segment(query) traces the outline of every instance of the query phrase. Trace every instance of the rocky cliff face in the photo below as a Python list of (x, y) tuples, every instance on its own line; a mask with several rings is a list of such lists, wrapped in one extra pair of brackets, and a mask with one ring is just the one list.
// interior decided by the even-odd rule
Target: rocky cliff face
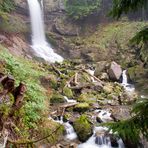
[(44, 5), (45, 7), (45, 11), (48, 12), (57, 11), (65, 9), (64, 8), (64, 0), (43, 0)]

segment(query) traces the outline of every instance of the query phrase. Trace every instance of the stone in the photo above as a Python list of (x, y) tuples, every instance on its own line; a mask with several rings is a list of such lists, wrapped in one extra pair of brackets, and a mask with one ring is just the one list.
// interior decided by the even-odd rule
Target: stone
[(97, 115), (96, 120), (98, 123), (102, 123), (103, 122), (100, 117), (98, 117)]
[(102, 72), (104, 72), (106, 68), (107, 62), (108, 61), (99, 61), (101, 62), (97, 62), (96, 67), (96, 69), (94, 75), (96, 76), (100, 76)]
[(110, 69), (109, 67), (108, 74), (110, 79), (114, 81), (118, 81), (120, 78), (122, 74), (122, 69), (120, 65), (113, 61), (112, 63), (111, 61)]
[(117, 138), (113, 135), (111, 135), (110, 138), (111, 142), (111, 146), (114, 147), (118, 147), (119, 145), (117, 141)]
[(76, 132), (80, 141), (83, 142), (87, 141), (90, 137), (91, 135), (92, 137), (93, 132), (93, 128), (92, 123), (91, 123), (86, 115), (82, 115), (74, 122), (73, 126), (74, 125), (75, 132)]
[(76, 105), (74, 109), (74, 111), (83, 112), (87, 111), (87, 109), (88, 111), (90, 107), (88, 103), (80, 103)]

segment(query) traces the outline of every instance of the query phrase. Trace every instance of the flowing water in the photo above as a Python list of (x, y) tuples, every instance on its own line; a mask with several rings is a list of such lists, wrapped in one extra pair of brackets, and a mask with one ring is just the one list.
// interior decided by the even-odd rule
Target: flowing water
[[(93, 134), (86, 142), (79, 145), (78, 148), (113, 148), (112, 143), (110, 137), (111, 136), (106, 136), (105, 133), (105, 131), (109, 130), (108, 129), (104, 127), (95, 127), (94, 130)], [(117, 143), (117, 144), (116, 148), (124, 148), (124, 144), (122, 140), (123, 139), (116, 139)]]
[(35, 53), (37, 56), (42, 58), (47, 61), (52, 62), (62, 62), (63, 60), (63, 59), (60, 55), (56, 54), (47, 42), (46, 39), (45, 34), (44, 27), (43, 12), (41, 7), (43, 3), (41, 0), (41, 5), (38, 0), (27, 0), (28, 2), (30, 13), (31, 20), (32, 32), (32, 46), (31, 46), (35, 52)]
[(67, 103), (76, 103), (78, 101), (71, 99), (70, 99), (66, 96), (64, 96), (64, 100), (65, 99)]
[(66, 139), (73, 140), (77, 138), (77, 134), (76, 134), (72, 125), (68, 122), (64, 123), (64, 124), (66, 132)]
[[(93, 135), (89, 138), (86, 142), (79, 145), (78, 148), (112, 148), (112, 144), (111, 139), (109, 135), (106, 135), (106, 133), (108, 129), (109, 128), (99, 126), (97, 127), (98, 126), (94, 127)], [(110, 121), (113, 119), (109, 116), (111, 116), (111, 113), (109, 111), (105, 110), (96, 110), (95, 112), (99, 115), (97, 115), (104, 123), (108, 121)], [(117, 146), (115, 147), (120, 148), (124, 148), (124, 144), (122, 140), (123, 139), (117, 139), (116, 137), (115, 141), (116, 139), (116, 144)]]
[(64, 125), (66, 133), (66, 139), (71, 140), (73, 140), (77, 138), (77, 136), (76, 132), (75, 132), (73, 127), (69, 122), (68, 120), (68, 122), (64, 122), (63, 119), (62, 115), (60, 118), (61, 119), (54, 120), (51, 118), (49, 118), (49, 119), (59, 123), (63, 125)]
[(134, 85), (128, 83), (127, 73), (126, 75), (127, 70), (124, 70), (122, 74), (122, 81), (121, 85), (124, 87), (127, 92), (134, 92), (135, 90), (135, 89)]

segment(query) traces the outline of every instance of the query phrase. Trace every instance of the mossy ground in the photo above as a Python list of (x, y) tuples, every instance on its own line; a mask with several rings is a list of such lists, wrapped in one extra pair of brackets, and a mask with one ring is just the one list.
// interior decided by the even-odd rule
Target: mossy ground
[[(58, 126), (57, 123), (47, 121), (48, 117), (49, 103), (49, 98), (50, 94), (48, 94), (47, 90), (42, 86), (40, 81), (40, 77), (46, 76), (48, 74), (48, 70), (44, 68), (39, 64), (30, 60), (22, 58), (15, 57), (9, 53), (9, 51), (2, 46), (0, 46), (0, 61), (2, 62), (0, 72), (2, 72), (6, 74), (7, 75), (11, 75), (15, 78), (16, 86), (21, 82), (24, 82), (27, 87), (27, 91), (24, 98), (24, 105), (20, 110), (15, 113), (15, 119), (19, 118), (19, 121), (14, 121), (17, 126), (19, 132), (16, 132), (17, 136), (19, 135), (21, 138), (26, 139), (30, 138), (30, 136), (33, 137), (34, 132), (40, 133), (44, 133), (43, 135), (45, 136), (44, 130), (48, 133), (50, 133)], [(6, 114), (9, 110), (9, 106), (7, 105), (3, 105), (3, 113)], [(45, 126), (41, 128), (41, 126), (45, 125), (45, 124), (49, 126)], [(55, 139), (51, 139), (51, 141), (55, 141)], [(61, 133), (61, 130), (57, 132)]]

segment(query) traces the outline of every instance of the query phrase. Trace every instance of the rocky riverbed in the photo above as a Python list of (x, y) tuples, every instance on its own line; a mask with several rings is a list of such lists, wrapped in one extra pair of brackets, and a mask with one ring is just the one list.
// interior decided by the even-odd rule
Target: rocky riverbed
[(42, 84), (46, 87), (50, 87), (52, 90), (52, 95), (50, 99), (50, 103), (51, 107), (49, 116), (49, 120), (62, 124), (65, 128), (64, 139), (58, 144), (52, 147), (74, 148), (78, 147), (81, 148), (85, 147), (86, 148), (93, 144), (95, 147), (99, 146), (114, 147), (114, 146), (122, 148), (124, 145), (122, 141), (118, 136), (112, 135), (112, 133), (109, 133), (107, 128), (102, 127), (102, 123), (112, 122), (116, 122), (130, 117), (131, 104), (139, 97), (135, 91), (133, 86), (127, 82), (128, 80), (127, 76), (125, 72), (120, 65), (115, 62), (102, 62), (105, 63), (100, 71), (97, 71), (98, 67), (96, 66), (102, 66), (102, 63), (92, 64), (83, 64), (76, 61), (66, 61), (60, 64), (54, 64), (49, 67), (49, 71), (51, 72), (48, 77), (42, 77), (41, 80)]

